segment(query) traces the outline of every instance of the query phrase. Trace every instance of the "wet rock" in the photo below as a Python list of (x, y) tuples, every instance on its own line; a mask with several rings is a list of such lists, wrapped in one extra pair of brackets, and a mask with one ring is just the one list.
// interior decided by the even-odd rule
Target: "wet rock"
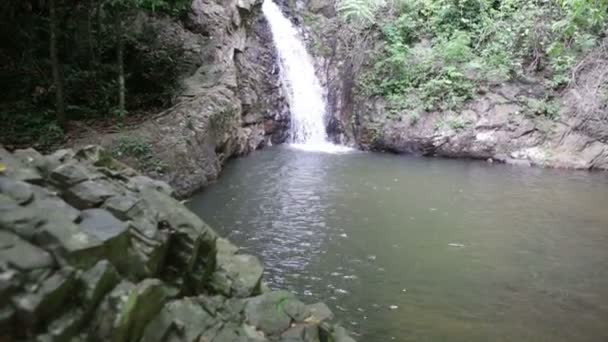
[(173, 195), (173, 191), (170, 186), (166, 183), (161, 181), (155, 180), (145, 176), (134, 176), (129, 181), (129, 186), (133, 189), (140, 192), (146, 191), (153, 190), (163, 193), (169, 196)]
[(333, 342), (355, 342), (355, 340), (349, 336), (346, 330), (342, 327), (336, 326), (331, 333), (331, 337)]
[(319, 322), (324, 321), (331, 320), (335, 317), (333, 313), (325, 303), (316, 303), (314, 304), (308, 305), (308, 310), (310, 311), (312, 318), (313, 319)]
[(227, 296), (247, 297), (261, 293), (260, 288), (263, 271), (263, 267), (259, 260), (254, 256), (237, 254), (238, 249), (234, 246), (224, 239), (218, 239), (217, 244), (217, 265), (211, 281), (211, 287), (223, 294)]
[(265, 333), (265, 335), (279, 335), (290, 327), (292, 319), (284, 310), (284, 304), (291, 300), (295, 300), (293, 294), (285, 291), (277, 291), (263, 294), (259, 296), (249, 299), (245, 308), (245, 312), (248, 323)]
[(281, 342), (320, 342), (319, 334), (319, 330), (317, 326), (310, 324), (301, 323), (299, 324), (294, 324), (287, 330), (281, 334)]

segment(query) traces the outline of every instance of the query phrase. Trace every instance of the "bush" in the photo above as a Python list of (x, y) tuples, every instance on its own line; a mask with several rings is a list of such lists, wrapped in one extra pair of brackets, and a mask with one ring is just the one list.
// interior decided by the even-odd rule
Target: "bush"
[[(525, 75), (531, 75), (545, 78), (548, 86), (558, 89), (569, 84), (573, 67), (580, 56), (589, 51), (606, 32), (607, 26), (608, 1), (600, 0), (501, 0), (403, 0), (387, 4), (383, 7), (371, 6), (367, 9), (380, 29), (384, 46), (374, 57), (371, 70), (359, 79), (363, 92), (369, 95), (381, 96), (387, 99), (391, 107), (390, 114), (405, 110), (424, 110), (428, 111), (457, 109), (480, 88), (490, 84), (507, 81)], [(551, 116), (554, 111), (548, 110), (542, 115)], [(356, 7), (364, 6), (364, 2), (357, 0)], [(349, 18), (357, 14), (353, 10)]]

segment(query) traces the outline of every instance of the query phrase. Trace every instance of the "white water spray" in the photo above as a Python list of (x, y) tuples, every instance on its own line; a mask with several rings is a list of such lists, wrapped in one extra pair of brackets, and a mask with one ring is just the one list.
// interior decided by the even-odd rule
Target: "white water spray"
[(279, 57), (280, 77), (286, 91), (291, 113), (291, 124), (292, 146), (307, 150), (327, 152), (339, 152), (351, 150), (349, 148), (332, 144), (328, 141), (324, 121), (326, 105), (323, 94), (323, 90), (316, 75), (312, 60), (300, 38), (296, 29), (292, 24), (282, 13), (278, 6), (271, 0), (265, 0), (263, 4), (263, 12), (269, 23), (273, 38)]

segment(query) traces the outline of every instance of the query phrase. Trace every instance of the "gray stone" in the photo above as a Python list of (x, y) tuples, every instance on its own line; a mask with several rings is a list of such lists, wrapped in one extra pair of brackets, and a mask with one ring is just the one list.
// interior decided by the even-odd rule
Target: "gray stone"
[(24, 325), (34, 329), (40, 326), (67, 309), (66, 304), (72, 299), (77, 283), (74, 270), (67, 268), (62, 268), (43, 281), (38, 288), (31, 292), (26, 293), (19, 296), (13, 297), (13, 304), (17, 311), (19, 321)]
[(16, 235), (6, 231), (0, 231), (0, 259), (19, 270), (24, 271), (29, 271), (35, 269), (52, 267), (54, 263), (52, 256), (47, 252), (33, 245)]
[(151, 277), (158, 276), (163, 268), (169, 244), (169, 236), (168, 232), (158, 231), (151, 237), (141, 234), (139, 229), (132, 225), (129, 230), (130, 234), (129, 262), (129, 273), (141, 277)]
[(85, 320), (86, 316), (82, 309), (74, 309), (53, 320), (48, 326), (47, 333), (44, 335), (39, 337), (38, 340), (45, 339), (49, 341), (70, 341), (77, 336), (82, 327), (86, 323)]
[(65, 260), (74, 267), (86, 269), (90, 268), (98, 261), (104, 258), (106, 251), (102, 241), (96, 237), (83, 231), (76, 225), (68, 219), (55, 218), (44, 224), (37, 230), (33, 240), (37, 244), (43, 246), (48, 250), (52, 250), (55, 255)]
[(91, 309), (95, 307), (105, 295), (113, 289), (120, 282), (120, 277), (113, 265), (106, 260), (101, 260), (93, 267), (82, 274), (81, 278), (84, 285), (84, 302), (87, 309)]
[(4, 206), (0, 209), (0, 228), (11, 231), (27, 240), (31, 240), (38, 230), (41, 225), (43, 225), (46, 220), (43, 216), (47, 213), (33, 208), (16, 206), (11, 208), (7, 202), (4, 202)]
[(262, 331), (267, 335), (273, 335), (277, 336), (289, 328), (291, 323), (292, 319), (283, 309), (283, 305), (286, 301), (295, 299), (293, 294), (285, 291), (270, 292), (253, 298), (248, 300), (245, 309), (246, 319), (248, 323)]
[(128, 212), (135, 207), (135, 206), (140, 200), (131, 195), (127, 194), (128, 195), (122, 195), (114, 196), (110, 198), (105, 202), (104, 201), (103, 207), (112, 213), (116, 217), (122, 220), (128, 220), (129, 218)]
[(281, 342), (319, 342), (319, 328), (316, 324), (299, 323), (293, 325), (287, 330), (281, 334)]
[(77, 184), (86, 180), (90, 178), (91, 172), (84, 166), (76, 162), (72, 162), (60, 165), (51, 172), (50, 177), (51, 180), (55, 185), (63, 187), (68, 187)]
[(171, 241), (172, 247), (168, 253), (166, 266), (171, 272), (167, 273), (165, 279), (171, 281), (182, 279), (187, 290), (193, 293), (199, 293), (205, 288), (207, 280), (215, 269), (216, 234), (193, 213), (180, 203), (165, 193), (149, 188), (141, 188), (142, 203), (147, 208), (147, 212), (154, 213), (161, 229), (171, 233)]
[(6, 150), (0, 146), (0, 163), (4, 164), (5, 168), (2, 172), (2, 176), (8, 176), (15, 180), (19, 181), (23, 181), (35, 184), (40, 184), (43, 179), (39, 172), (34, 168), (28, 165), (23, 163), (17, 158), (12, 155)]
[(261, 293), (260, 287), (262, 275), (264, 270), (260, 261), (255, 256), (236, 254), (237, 248), (224, 239), (218, 239), (216, 244), (217, 250), (217, 265), (211, 283), (211, 287), (223, 294), (227, 296), (234, 296), (243, 298)]
[(79, 225), (82, 230), (83, 231), (95, 237), (105, 243), (107, 241), (118, 237), (126, 233), (128, 224), (117, 219), (109, 212), (103, 209), (88, 209), (82, 211), (80, 215), (80, 221)]
[(78, 209), (86, 209), (100, 206), (105, 200), (118, 194), (114, 189), (114, 188), (109, 182), (102, 180), (87, 180), (71, 187), (66, 191), (64, 199), (71, 205)]
[(130, 266), (126, 253), (129, 247), (129, 239), (128, 224), (117, 219), (107, 211), (102, 209), (89, 209), (81, 212), (81, 220), (79, 226), (80, 230), (88, 235), (92, 236), (103, 245), (103, 257), (109, 260), (124, 274), (129, 274)]
[(69, 149), (60, 149), (50, 155), (46, 157), (48, 166), (52, 169), (56, 168), (59, 164), (67, 163), (68, 161), (72, 160), (75, 154), (73, 150)]
[(120, 342), (127, 341), (139, 341), (144, 331), (145, 326), (158, 315), (169, 296), (169, 292), (160, 280), (156, 279), (146, 279), (136, 285), (126, 282), (121, 283), (105, 298), (96, 314), (93, 322), (92, 331), (95, 337), (104, 340)]
[(137, 191), (141, 192), (145, 190), (155, 190), (170, 196), (173, 194), (173, 189), (166, 183), (161, 181), (155, 180), (145, 176), (136, 176), (129, 179), (129, 186), (133, 189)]
[(331, 338), (332, 336), (334, 342), (356, 342), (355, 340), (348, 335), (347, 330), (340, 326), (335, 326), (332, 333), (331, 334)]
[(295, 299), (289, 299), (283, 302), (282, 307), (284, 312), (291, 317), (294, 321), (298, 322), (302, 322), (311, 316), (311, 312), (305, 304), (298, 300), (294, 298)]
[(213, 325), (218, 323), (194, 298), (183, 298), (183, 299), (171, 301), (166, 304), (157, 316), (152, 319), (145, 328), (141, 341), (152, 342), (169, 341), (168, 336), (177, 336), (176, 341), (196, 341), (201, 335), (210, 333)]
[(73, 223), (80, 215), (78, 210), (68, 204), (54, 192), (53, 192), (41, 187), (33, 185), (32, 189), (34, 193), (34, 200), (27, 207), (34, 209), (38, 212), (43, 213), (47, 217), (58, 217), (65, 218)]
[(315, 320), (319, 322), (327, 320), (331, 320), (335, 317), (333, 313), (325, 303), (316, 303), (314, 304), (308, 305), (308, 308), (312, 316)]
[(31, 187), (27, 183), (19, 181), (6, 177), (0, 177), (0, 192), (15, 200), (18, 204), (22, 205), (26, 204), (31, 201), (33, 197), (33, 193)]
[(5, 260), (0, 263), (0, 307), (8, 306), (11, 296), (21, 288), (22, 283), (24, 279), (23, 274), (8, 265)]

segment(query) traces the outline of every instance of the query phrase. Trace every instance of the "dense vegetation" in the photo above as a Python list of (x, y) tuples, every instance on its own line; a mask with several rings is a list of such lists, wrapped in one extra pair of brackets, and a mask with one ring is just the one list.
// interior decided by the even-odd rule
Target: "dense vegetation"
[[(120, 123), (131, 113), (136, 114), (169, 105), (176, 85), (176, 59), (180, 54), (180, 46), (158, 48), (157, 33), (146, 22), (150, 16), (180, 17), (191, 4), (188, 0), (7, 0), (0, 3), (0, 118), (2, 122), (1, 143), (11, 146), (33, 145), (38, 148), (45, 149), (62, 140), (72, 121), (109, 119), (113, 123)], [(136, 22), (143, 22), (137, 29)]]
[[(390, 2), (375, 0), (341, 0), (338, 8), (349, 23), (360, 31), (361, 36), (373, 31), (379, 32), (382, 44), (371, 53), (369, 71), (360, 80), (361, 90), (368, 96), (381, 96), (387, 99), (394, 112), (409, 112), (414, 119), (424, 112), (454, 110), (478, 91), (489, 85), (511, 80), (534, 78), (550, 93), (559, 91), (572, 83), (576, 67), (581, 58), (595, 50), (605, 51), (608, 10), (608, 1), (604, 0), (397, 0)], [(545, 98), (530, 104), (540, 114), (551, 117), (558, 112), (549, 95)], [(598, 81), (605, 101), (608, 78)]]

